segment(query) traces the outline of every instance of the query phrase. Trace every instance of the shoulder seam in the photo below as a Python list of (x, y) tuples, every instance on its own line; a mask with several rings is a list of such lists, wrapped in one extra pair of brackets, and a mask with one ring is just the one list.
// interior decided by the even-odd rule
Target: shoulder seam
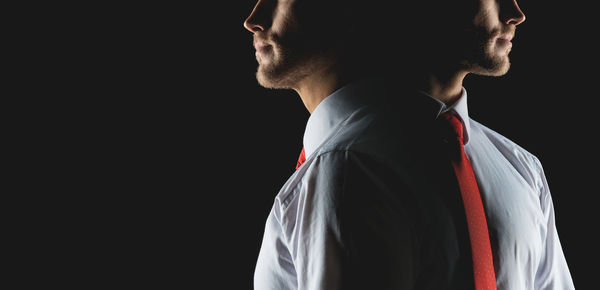
[(326, 155), (329, 155), (335, 153), (341, 153), (345, 154), (353, 150), (336, 148), (332, 148), (327, 150), (315, 152), (316, 154), (305, 162), (309, 162), (309, 166), (298, 170), (303, 170), (303, 172), (298, 172), (303, 175), (297, 178), (287, 188), (290, 190), (283, 196), (279, 196), (276, 198), (280, 199), (281, 209), (282, 213), (286, 211), (289, 205), (298, 194), (301, 188), (302, 181), (305, 177), (305, 172), (309, 169), (311, 164)]

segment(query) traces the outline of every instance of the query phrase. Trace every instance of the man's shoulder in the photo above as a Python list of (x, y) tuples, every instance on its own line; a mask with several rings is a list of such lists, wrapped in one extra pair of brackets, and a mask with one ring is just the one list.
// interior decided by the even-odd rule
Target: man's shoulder
[(300, 200), (320, 198), (330, 199), (334, 195), (343, 192), (351, 187), (362, 186), (372, 181), (373, 175), (377, 175), (381, 180), (389, 183), (393, 180), (397, 180), (401, 178), (394, 178), (393, 164), (377, 154), (364, 148), (364, 146), (345, 142), (337, 142), (333, 140), (330, 144), (325, 144), (307, 158), (305, 162), (296, 170), (280, 190), (276, 198), (282, 211)]
[(282, 187), (276, 197), (276, 201), (280, 204), (281, 208), (285, 209), (292, 201), (296, 196), (306, 194), (308, 187), (315, 186), (315, 182), (320, 182), (325, 173), (330, 185), (334, 185), (334, 179), (338, 178), (344, 167), (347, 162), (348, 153), (349, 149), (337, 148), (328, 148), (325, 151), (322, 147), (307, 158), (304, 162), (288, 179)]
[(408, 133), (407, 124), (400, 122), (397, 117), (384, 108), (373, 106), (356, 111), (343, 125), (338, 128), (334, 134), (319, 147), (316, 154), (343, 154), (350, 152), (364, 156), (376, 160), (388, 160), (393, 155), (397, 155), (411, 140)]
[[(475, 140), (481, 147), (488, 146), (492, 146), (498, 152), (527, 180), (534, 186), (540, 186), (541, 179), (543, 176), (543, 169), (540, 160), (533, 154), (507, 137), (472, 119), (470, 120), (471, 128), (477, 136), (473, 136)], [(484, 149), (489, 150), (490, 148)]]
[(535, 155), (526, 149), (507, 137), (475, 120), (470, 119), (472, 130), (477, 131), (483, 136), (490, 141), (497, 147), (500, 149), (504, 149), (515, 154), (519, 154), (524, 156), (533, 161), (540, 162)]
[(298, 198), (316, 192), (309, 187), (337, 186), (343, 181), (346, 168), (352, 162), (356, 162), (357, 156), (365, 156), (377, 151), (372, 148), (382, 142), (378, 142), (381, 129), (373, 129), (379, 126), (381, 115), (372, 107), (366, 106), (356, 110), (346, 119), (333, 130), (326, 140), (307, 156), (306, 160), (292, 175), (282, 187), (276, 198), (282, 209), (286, 208)]

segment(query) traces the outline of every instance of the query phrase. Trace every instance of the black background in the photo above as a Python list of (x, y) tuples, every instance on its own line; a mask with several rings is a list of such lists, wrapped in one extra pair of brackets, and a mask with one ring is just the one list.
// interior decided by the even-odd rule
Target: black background
[[(308, 113), (295, 92), (264, 89), (257, 85), (254, 75), (256, 68), (251, 34), (241, 25), (255, 3), (247, 0), (208, 4), (143, 3), (53, 7), (56, 11), (43, 25), (23, 26), (30, 34), (31, 45), (22, 45), (23, 60), (13, 74), (27, 76), (14, 95), (20, 104), (8, 127), (17, 128), (14, 173), (26, 175), (15, 192), (23, 199), (15, 219), (25, 223), (15, 241), (24, 247), (14, 269), (36, 270), (39, 278), (26, 280), (73, 287), (109, 286), (118, 288), (149, 287), (176, 289), (251, 289), (253, 272), (267, 216), (277, 192), (294, 169)], [(596, 50), (591, 47), (593, 34), (583, 6), (528, 1), (519, 2), (528, 19), (518, 27), (511, 56), (512, 69), (505, 77), (493, 78), (469, 75), (465, 81), (471, 117), (515, 141), (541, 160), (552, 192), (559, 235), (576, 287), (583, 289), (592, 284), (595, 243), (591, 236), (598, 220), (595, 208), (598, 155), (597, 151)]]

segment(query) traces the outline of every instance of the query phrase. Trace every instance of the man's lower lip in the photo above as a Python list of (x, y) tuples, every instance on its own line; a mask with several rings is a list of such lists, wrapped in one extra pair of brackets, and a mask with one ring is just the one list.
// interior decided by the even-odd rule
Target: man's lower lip
[(261, 54), (264, 54), (265, 52), (265, 50), (256, 50), (255, 53), (256, 57), (257, 56)]
[(261, 45), (256, 45), (255, 47), (256, 51), (262, 51), (272, 48), (270, 47), (272, 46), (263, 44)]
[(256, 48), (256, 50), (255, 55), (258, 56), (259, 54), (263, 54), (270, 50), (271, 48), (272, 47), (268, 45), (266, 46), (261, 46)]
[(512, 46), (512, 42), (511, 41), (507, 39), (500, 38), (497, 40), (500, 45), (505, 46)]

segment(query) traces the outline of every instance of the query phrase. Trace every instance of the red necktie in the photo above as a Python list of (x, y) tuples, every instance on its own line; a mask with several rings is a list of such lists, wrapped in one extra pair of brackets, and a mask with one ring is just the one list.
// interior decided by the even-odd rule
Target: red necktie
[(303, 163), (304, 163), (306, 159), (305, 156), (305, 151), (303, 147), (302, 150), (298, 159), (296, 167), (296, 171), (302, 164)]
[(452, 159), (452, 165), (456, 174), (464, 206), (472, 252), (475, 289), (480, 290), (485, 290), (496, 289), (496, 280), (494, 270), (492, 253), (485, 213), (481, 197), (472, 167), (465, 154), (463, 142), (463, 129), (462, 124), (456, 115), (449, 112), (441, 115), (448, 121), (455, 133), (460, 149), (460, 156)]

